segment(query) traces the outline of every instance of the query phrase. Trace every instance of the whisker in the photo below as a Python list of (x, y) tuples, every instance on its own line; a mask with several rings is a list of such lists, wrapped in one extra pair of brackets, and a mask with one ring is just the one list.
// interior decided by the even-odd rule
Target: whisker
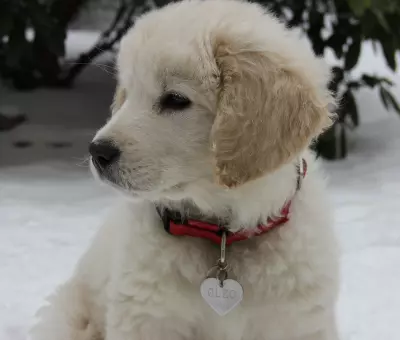
[(96, 49), (102, 52), (109, 52), (109, 50), (103, 49), (98, 46), (96, 46)]
[(97, 67), (106, 73), (107, 73), (114, 76), (118, 74), (117, 73), (114, 67), (106, 64), (90, 63), (84, 63), (70, 62), (66, 62), (67, 65), (93, 65)]
[(82, 158), (76, 158), (74, 157), (75, 160), (79, 162), (75, 164), (79, 167), (89, 167), (90, 159), (90, 157), (89, 156), (85, 156), (82, 160)]

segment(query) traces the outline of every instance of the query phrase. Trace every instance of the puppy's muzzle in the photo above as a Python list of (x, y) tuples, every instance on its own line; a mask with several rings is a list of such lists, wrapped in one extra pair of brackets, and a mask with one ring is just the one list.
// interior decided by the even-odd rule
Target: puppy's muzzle
[(89, 148), (89, 152), (91, 155), (93, 164), (97, 170), (100, 174), (102, 173), (111, 166), (118, 161), (121, 153), (119, 149), (109, 140), (100, 140), (91, 142)]

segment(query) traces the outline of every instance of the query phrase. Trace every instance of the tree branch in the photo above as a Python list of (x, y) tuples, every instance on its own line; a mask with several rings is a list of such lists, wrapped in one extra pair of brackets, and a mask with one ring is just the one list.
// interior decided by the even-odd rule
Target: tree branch
[(138, 7), (134, 2), (127, 4), (126, 0), (121, 2), (109, 27), (103, 32), (98, 40), (89, 51), (83, 53), (75, 60), (71, 62), (73, 66), (68, 70), (66, 75), (61, 80), (61, 85), (70, 86), (76, 78), (95, 58), (108, 51), (112, 50), (115, 44), (118, 43), (133, 24), (134, 17), (138, 15), (143, 9), (143, 7)]

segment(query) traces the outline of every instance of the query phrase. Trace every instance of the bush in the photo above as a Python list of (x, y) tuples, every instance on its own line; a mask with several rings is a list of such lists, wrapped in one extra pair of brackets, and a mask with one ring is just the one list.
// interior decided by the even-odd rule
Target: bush
[[(359, 115), (354, 93), (363, 87), (378, 88), (380, 97), (386, 109), (392, 109), (400, 113), (400, 107), (390, 91), (391, 81), (378, 75), (364, 74), (358, 79), (352, 78), (352, 72), (359, 59), (362, 43), (369, 40), (381, 48), (388, 66), (393, 70), (397, 68), (395, 56), (400, 47), (400, 0), (258, 0), (290, 26), (300, 28), (308, 37), (316, 54), (322, 56), (330, 48), (336, 55), (339, 63), (332, 68), (332, 79), (328, 87), (339, 101), (338, 119), (335, 125), (322, 136), (315, 145), (315, 149), (327, 159), (344, 158), (347, 154), (346, 143), (346, 130), (359, 126)], [(166, 0), (146, 1), (120, 0), (113, 20), (91, 49), (67, 65), (61, 62), (65, 47), (64, 43), (68, 26), (82, 7), (88, 0), (5, 0), (0, 17), (0, 74), (3, 78), (10, 79), (16, 88), (27, 89), (45, 85), (56, 86), (70, 86), (84, 68), (99, 55), (114, 48), (133, 23), (136, 16), (154, 7), (162, 6), (171, 1)], [(25, 33), (29, 28), (33, 32), (31, 40)]]
[(359, 59), (362, 43), (370, 40), (375, 46), (379, 46), (382, 50), (388, 66), (395, 72), (397, 66), (395, 57), (400, 45), (400, 0), (333, 0), (329, 1), (315, 0), (302, 1), (294, 0), (260, 0), (291, 27), (301, 28), (308, 37), (316, 54), (322, 57), (327, 49), (331, 49), (339, 60), (337, 65), (332, 68), (332, 82), (328, 85), (340, 104), (337, 110), (338, 119), (335, 125), (321, 137), (315, 147), (320, 154), (329, 159), (344, 158), (347, 154), (346, 134), (347, 128), (353, 129), (359, 125), (359, 114), (354, 96), (354, 92), (364, 87), (378, 88), (380, 97), (386, 109), (392, 109), (400, 114), (400, 107), (389, 89), (394, 84), (389, 80), (378, 75), (364, 74), (358, 79), (352, 78), (352, 72)]
[(78, 13), (87, 0), (3, 0), (0, 15), (0, 74), (3, 78), (11, 80), (13, 85), (18, 89), (30, 89), (40, 86), (56, 86), (60, 84), (62, 69), (61, 57), (65, 55), (65, 42), (68, 26)]

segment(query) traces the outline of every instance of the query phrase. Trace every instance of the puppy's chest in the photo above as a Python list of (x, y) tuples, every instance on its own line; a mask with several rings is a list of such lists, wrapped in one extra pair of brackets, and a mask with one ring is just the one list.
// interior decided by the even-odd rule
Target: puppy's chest
[[(221, 252), (220, 247), (204, 240), (182, 239), (176, 240), (175, 254), (171, 258), (171, 273), (178, 274), (175, 278), (188, 284), (191, 288), (197, 292), (203, 280), (210, 277), (215, 278), (218, 273), (218, 262), (221, 261)], [(227, 248), (225, 257), (226, 267), (226, 278), (236, 280), (247, 290), (248, 295), (252, 294), (255, 289), (266, 281), (266, 277), (271, 275), (275, 266), (279, 266), (279, 263), (274, 263), (273, 259), (266, 260), (267, 254), (253, 245), (249, 247), (243, 244), (238, 247), (234, 245)]]
[[(151, 290), (168, 291), (168, 295), (178, 287), (182, 287), (180, 295), (189, 295), (201, 298), (200, 287), (204, 279), (210, 276), (215, 277), (216, 271), (212, 269), (221, 257), (221, 247), (207, 240), (183, 236), (174, 236), (167, 233), (160, 223), (151, 228), (136, 230), (130, 239), (129, 246), (124, 248), (129, 251), (123, 255), (126, 261), (121, 271), (122, 274), (132, 272), (131, 283), (137, 287), (137, 281)], [(277, 251), (271, 252), (266, 245), (271, 235), (266, 235), (257, 239), (241, 241), (226, 247), (227, 278), (237, 280), (244, 288), (244, 298), (243, 302), (263, 300), (276, 290), (276, 284), (279, 290), (286, 290), (285, 286), (277, 282), (285, 281), (285, 273), (281, 270), (290, 266)]]

